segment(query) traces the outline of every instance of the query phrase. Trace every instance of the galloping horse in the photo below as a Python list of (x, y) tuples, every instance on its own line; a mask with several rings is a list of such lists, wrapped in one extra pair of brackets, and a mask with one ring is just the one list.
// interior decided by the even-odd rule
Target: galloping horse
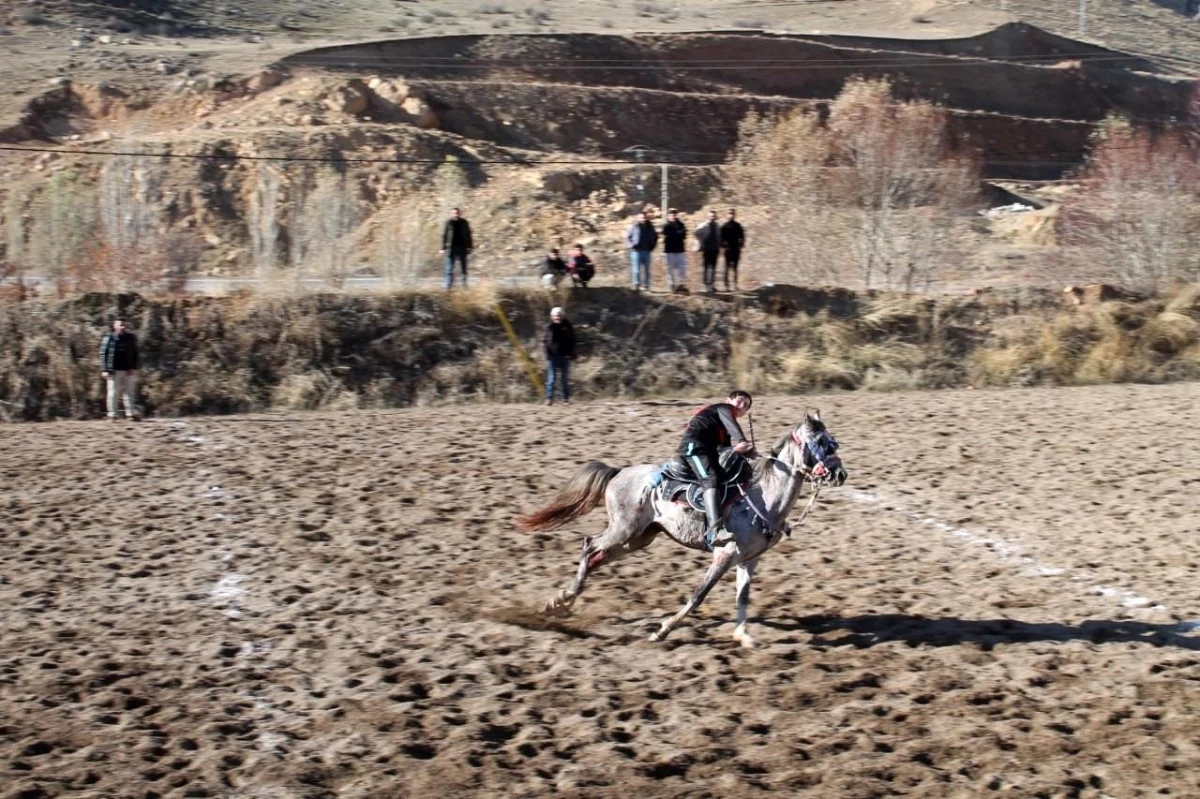
[[(713, 561), (691, 599), (650, 637), (652, 641), (663, 641), (679, 621), (702, 603), (711, 589), (731, 567), (737, 566), (737, 623), (733, 637), (746, 648), (755, 644), (745, 629), (751, 582), (760, 556), (791, 531), (786, 520), (807, 480), (816, 492), (822, 484), (842, 485), (848, 476), (837, 453), (837, 443), (814, 410), (782, 436), (767, 455), (756, 461), (749, 488), (725, 510), (724, 523), (734, 540), (713, 551)], [(517, 528), (529, 532), (556, 529), (580, 517), (604, 500), (609, 524), (601, 535), (584, 538), (578, 569), (570, 585), (546, 603), (545, 612), (565, 612), (584, 589), (588, 575), (604, 562), (610, 562), (648, 546), (660, 532), (687, 548), (707, 551), (704, 516), (663, 497), (656, 490), (659, 465), (639, 465), (618, 469), (593, 460), (576, 473), (546, 508), (518, 518)]]

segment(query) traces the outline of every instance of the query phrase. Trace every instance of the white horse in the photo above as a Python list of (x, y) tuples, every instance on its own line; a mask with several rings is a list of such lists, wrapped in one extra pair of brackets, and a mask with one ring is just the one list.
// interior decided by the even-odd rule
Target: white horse
[[(806, 482), (812, 483), (813, 499), (822, 484), (842, 485), (848, 476), (837, 453), (838, 444), (814, 410), (782, 436), (769, 453), (755, 462), (753, 480), (724, 512), (724, 525), (735, 539), (713, 551), (713, 561), (691, 599), (650, 637), (654, 641), (664, 641), (676, 624), (703, 602), (707, 594), (731, 567), (737, 566), (737, 623), (733, 637), (745, 647), (755, 645), (746, 628), (751, 583), (760, 556), (776, 544), (790, 529), (786, 521)], [(584, 466), (560, 491), (550, 506), (518, 518), (517, 527), (526, 532), (553, 530), (587, 513), (604, 499), (609, 523), (601, 535), (585, 538), (577, 572), (570, 585), (545, 604), (546, 612), (566, 612), (583, 591), (589, 574), (602, 563), (614, 561), (649, 545), (660, 532), (686, 547), (707, 551), (704, 516), (689, 507), (663, 498), (656, 489), (659, 465), (638, 465), (619, 469), (594, 461)]]

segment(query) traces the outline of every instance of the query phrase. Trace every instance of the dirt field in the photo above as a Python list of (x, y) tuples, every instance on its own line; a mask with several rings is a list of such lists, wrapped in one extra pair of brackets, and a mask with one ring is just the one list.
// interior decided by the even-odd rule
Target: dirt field
[[(848, 486), (827, 492), (810, 525), (763, 558), (751, 615), (758, 650), (739, 650), (732, 641), (732, 578), (663, 646), (646, 636), (696, 585), (706, 559), (661, 539), (646, 552), (599, 571), (573, 618), (549, 624), (528, 610), (566, 583), (583, 535), (603, 525), (601, 511), (554, 535), (514, 533), (512, 516), (548, 500), (557, 481), (590, 457), (620, 464), (668, 453), (693, 403), (597, 403), (570, 407), (500, 406), (431, 410), (4, 426), (1, 525), (0, 780), (4, 797), (150, 797), (667, 796), (958, 797), (1196, 797), (1200, 737), (1199, 580), (1200, 456), (1199, 385), (1156, 387), (826, 396), (819, 403), (852, 472)], [(760, 398), (756, 430), (761, 444), (801, 416), (800, 399)]]

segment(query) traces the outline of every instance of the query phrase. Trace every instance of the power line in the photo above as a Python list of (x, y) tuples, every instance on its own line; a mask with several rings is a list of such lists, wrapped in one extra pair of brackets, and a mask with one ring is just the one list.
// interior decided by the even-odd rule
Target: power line
[[(579, 165), (637, 165), (637, 162), (624, 162), (611, 159), (598, 160), (588, 159), (559, 160), (530, 158), (526, 159), (515, 158), (499, 159), (475, 158), (458, 158), (451, 160), (440, 158), (349, 158), (322, 156), (283, 155), (279, 156), (263, 155), (247, 155), (228, 153), (187, 153), (123, 151), (59, 148), (45, 147), (41, 148), (0, 145), (0, 151), (122, 157), (242, 161), (338, 163), (343, 164), (445, 164), (449, 163), (468, 164), (489, 164), (519, 166), (554, 165), (566, 166)], [(672, 162), (673, 165), (709, 166), (709, 163)], [(725, 153), (689, 153), (693, 155), (711, 155), (726, 158)], [(653, 151), (658, 155), (676, 155), (671, 151)]]
[[(619, 59), (584, 61), (473, 60), (469, 62), (411, 56), (359, 55), (299, 55), (283, 59), (282, 63), (303, 66), (331, 65), (345, 69), (355, 69), (387, 66), (398, 70), (469, 71), (518, 70), (528, 72), (572, 72), (576, 71), (709, 72), (739, 69), (770, 70), (824, 70), (882, 68), (965, 68), (985, 66), (1017, 66), (1032, 67), (1066, 61), (1096, 62), (1137, 61), (1146, 59), (1131, 55), (1063, 54), (993, 58), (966, 56), (930, 56), (913, 52), (911, 57), (896, 53), (888, 53), (877, 58), (744, 60), (682, 61)], [(1180, 58), (1173, 60), (1199, 67), (1200, 62)]]

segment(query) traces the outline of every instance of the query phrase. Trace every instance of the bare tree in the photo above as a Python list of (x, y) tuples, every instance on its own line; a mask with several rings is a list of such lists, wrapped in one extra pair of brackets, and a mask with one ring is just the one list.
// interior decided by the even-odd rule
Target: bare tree
[(33, 204), (28, 256), (35, 266), (59, 282), (68, 279), (75, 270), (94, 235), (95, 223), (95, 203), (93, 191), (74, 170), (63, 170), (55, 173)]
[(950, 255), (958, 222), (978, 188), (978, 170), (970, 160), (953, 155), (947, 143), (945, 111), (925, 101), (900, 102), (893, 99), (889, 81), (851, 79), (831, 106), (829, 123), (834, 159), (840, 168), (835, 171), (836, 194), (848, 200), (854, 232), (851, 243), (861, 281), (868, 287), (880, 283), (886, 288), (927, 288), (936, 276), (944, 256)]
[(384, 275), (389, 287), (404, 283), (412, 284), (417, 282), (425, 268), (431, 261), (438, 249), (437, 232), (437, 220), (433, 212), (433, 206), (424, 192), (415, 191), (405, 195), (400, 201), (381, 212), (377, 217), (381, 229), (378, 236), (378, 257), (383, 266)]
[(799, 282), (825, 282), (836, 278), (836, 267), (828, 252), (841, 246), (834, 233), (839, 230), (838, 212), (830, 201), (827, 168), (832, 146), (828, 132), (821, 124), (815, 113), (797, 112), (783, 117), (770, 117), (752, 113), (740, 125), (738, 145), (726, 171), (726, 183), (737, 205), (767, 208), (770, 214), (769, 221), (755, 229), (755, 249), (770, 253), (777, 273), (781, 279)]
[(270, 165), (260, 165), (249, 197), (247, 219), (256, 276), (261, 280), (268, 278), (278, 261), (279, 223), (279, 206), (282, 189), (281, 176), (278, 170)]
[(1151, 290), (1177, 280), (1200, 281), (1200, 250), (1194, 245), (1200, 235), (1200, 157), (1182, 132), (1168, 131), (1156, 134), (1135, 128), (1128, 120), (1112, 117), (1099, 126), (1087, 164), (1078, 173), (1082, 186), (1074, 198), (1065, 202), (1059, 217), (1059, 229), (1071, 280), (1108, 280)]
[(851, 79), (831, 106), (828, 123), (823, 126), (814, 112), (799, 111), (775, 120), (751, 114), (742, 124), (737, 151), (725, 175), (738, 203), (770, 209), (771, 221), (755, 239), (770, 252), (781, 275), (806, 280), (837, 280), (911, 290), (927, 288), (937, 276), (939, 267), (953, 260), (961, 220), (978, 186), (978, 167), (969, 159), (954, 155), (947, 142), (945, 112), (929, 103), (895, 101), (888, 82)]
[(140, 287), (135, 284), (155, 275), (161, 258), (162, 190), (163, 171), (158, 160), (131, 154), (110, 157), (100, 175), (98, 204), (100, 224), (112, 255), (111, 272), (108, 276), (109, 290), (118, 291)]
[(4, 207), (5, 235), (6, 253), (5, 260), (12, 265), (23, 264), (27, 254), (26, 249), (27, 228), (25, 220), (25, 194), (13, 186), (6, 193)]
[(347, 275), (353, 243), (352, 234), (358, 220), (358, 208), (345, 176), (337, 173), (328, 173), (319, 177), (313, 190), (304, 197), (302, 204), (297, 199), (296, 210), (300, 217), (294, 222), (301, 246), (298, 265), (306, 271), (312, 271), (335, 286), (342, 286)]

